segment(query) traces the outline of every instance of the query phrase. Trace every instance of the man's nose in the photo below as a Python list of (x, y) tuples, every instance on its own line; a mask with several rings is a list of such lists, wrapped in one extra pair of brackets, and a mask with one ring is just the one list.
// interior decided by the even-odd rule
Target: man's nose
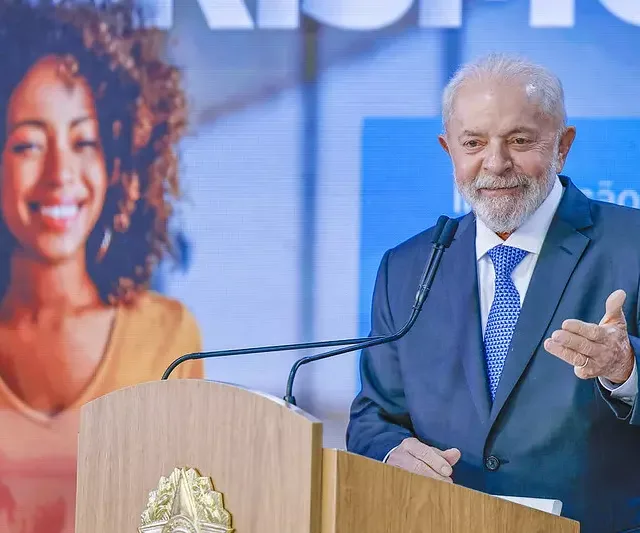
[(485, 152), (485, 157), (483, 163), (483, 169), (487, 172), (494, 175), (499, 176), (512, 168), (513, 164), (507, 147), (499, 141), (489, 143)]

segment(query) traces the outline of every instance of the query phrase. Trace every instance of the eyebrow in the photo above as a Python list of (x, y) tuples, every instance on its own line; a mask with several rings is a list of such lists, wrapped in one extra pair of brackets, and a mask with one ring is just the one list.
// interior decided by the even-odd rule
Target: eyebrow
[(468, 130), (464, 130), (459, 136), (459, 138), (468, 137), (478, 137), (482, 136), (482, 133), (476, 131)]
[(506, 136), (522, 133), (535, 135), (539, 132), (536, 129), (522, 126), (524, 127), (518, 127), (512, 130), (505, 135)]
[[(524, 126), (520, 126), (513, 129), (501, 136), (506, 137), (516, 134), (520, 134), (523, 133), (535, 135), (538, 133), (535, 129)], [(480, 137), (484, 135), (483, 133), (477, 131), (469, 130), (465, 130), (460, 134), (459, 138), (468, 137)]]
[[(11, 125), (9, 129), (9, 134), (21, 127), (28, 126), (36, 127), (42, 129), (46, 129), (46, 124), (44, 121), (36, 119), (26, 119)], [(86, 121), (91, 120), (98, 120), (92, 116), (84, 116), (75, 119), (71, 122), (70, 127), (73, 128)]]

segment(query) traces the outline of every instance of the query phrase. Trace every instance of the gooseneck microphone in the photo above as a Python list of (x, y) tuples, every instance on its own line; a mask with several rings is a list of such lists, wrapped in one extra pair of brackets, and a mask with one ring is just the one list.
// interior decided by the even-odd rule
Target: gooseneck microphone
[[(174, 360), (163, 373), (162, 380), (167, 380), (176, 367), (189, 360), (194, 360), (243, 355), (321, 348), (326, 348), (338, 346), (353, 346), (353, 349), (349, 348), (333, 355), (361, 349), (365, 344), (379, 340), (386, 342), (387, 337), (381, 336), (357, 338), (279, 345), (252, 347), (247, 348), (202, 352), (196, 352), (183, 355)], [(431, 266), (438, 260), (446, 246), (440, 243), (447, 232), (451, 233), (449, 244), (456, 230), (457, 222), (452, 220), (445, 216), (440, 216), (433, 232), (433, 249), (421, 278), (412, 314), (417, 315), (430, 288), (435, 272), (430, 276)], [(295, 400), (291, 395), (291, 389), (293, 385), (293, 380), (298, 367), (312, 361), (307, 361), (303, 358), (297, 368), (290, 373), (291, 387), (287, 387), (287, 396), (293, 399), (291, 403), (295, 404)], [(331, 356), (324, 354), (320, 354), (316, 357), (323, 358)], [(455, 222), (455, 227), (451, 226), (451, 222)]]
[(346, 339), (305, 343), (265, 346), (204, 352), (196, 352), (183, 355), (174, 360), (166, 369), (161, 379), (166, 380), (177, 366), (186, 361), (222, 357), (241, 355), (259, 354), (260, 353), (289, 351), (302, 349), (323, 348), (335, 346), (356, 345), (368, 340), (367, 336), (362, 338)]
[[(355, 351), (396, 341), (406, 335), (416, 321), (430, 290), (444, 252), (451, 245), (459, 224), (457, 220), (442, 216), (439, 220), (434, 231), (434, 235), (432, 251), (421, 276), (419, 285), (410, 317), (402, 328), (393, 334), (385, 336), (371, 337), (361, 343), (331, 351), (304, 357), (296, 361), (291, 368), (287, 383), (285, 395), (283, 399), (290, 404), (296, 405), (296, 401), (293, 395), (293, 385), (296, 374), (300, 367), (309, 363)], [(439, 234), (435, 236), (439, 229)]]

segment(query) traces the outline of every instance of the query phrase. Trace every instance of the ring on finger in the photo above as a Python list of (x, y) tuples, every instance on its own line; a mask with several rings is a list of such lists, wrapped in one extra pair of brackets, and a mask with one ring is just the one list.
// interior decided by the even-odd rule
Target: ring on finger
[(585, 357), (585, 360), (583, 364), (581, 365), (577, 365), (576, 368), (581, 369), (585, 368), (587, 365), (589, 361), (589, 358), (587, 357)]

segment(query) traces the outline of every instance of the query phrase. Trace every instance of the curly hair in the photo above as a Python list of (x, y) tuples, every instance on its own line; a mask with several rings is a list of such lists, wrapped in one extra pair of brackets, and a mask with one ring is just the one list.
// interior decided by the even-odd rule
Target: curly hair
[[(50, 0), (0, 0), (0, 148), (6, 144), (7, 104), (14, 90), (33, 65), (43, 57), (53, 55), (63, 58), (67, 75), (83, 77), (93, 91), (109, 182), (103, 211), (87, 242), (87, 269), (103, 300), (112, 304), (132, 302), (140, 291), (145, 289), (155, 266), (162, 257), (171, 251), (168, 227), (174, 201), (179, 195), (177, 156), (174, 147), (186, 128), (186, 103), (179, 71), (162, 60), (161, 31), (144, 27), (141, 16), (131, 1), (99, 0), (77, 0), (54, 3)], [(0, 294), (5, 292), (9, 279), (9, 259), (15, 242), (2, 247), (0, 270)], [(103, 247), (105, 232), (112, 237), (105, 254)], [(0, 215), (0, 232), (9, 234), (4, 221)]]

